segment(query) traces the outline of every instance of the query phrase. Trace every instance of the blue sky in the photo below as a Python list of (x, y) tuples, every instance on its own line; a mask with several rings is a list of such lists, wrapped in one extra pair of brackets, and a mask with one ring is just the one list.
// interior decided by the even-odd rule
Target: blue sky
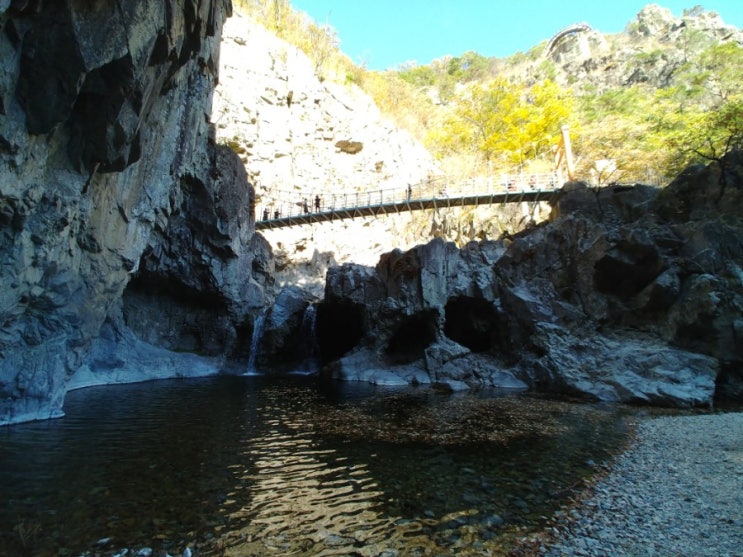
[[(649, 1), (619, 0), (290, 0), (293, 7), (308, 14), (318, 23), (328, 23), (335, 28), (341, 41), (341, 48), (356, 64), (365, 63), (371, 70), (391, 69), (409, 61), (426, 64), (447, 54), (457, 56), (471, 49), (486, 56), (504, 57), (531, 48), (569, 24), (584, 21), (603, 33), (615, 33), (621, 31)], [(709, 0), (705, 2), (658, 0), (659, 5), (669, 8), (676, 17), (698, 4), (719, 14), (727, 24), (743, 29), (743, 0)]]

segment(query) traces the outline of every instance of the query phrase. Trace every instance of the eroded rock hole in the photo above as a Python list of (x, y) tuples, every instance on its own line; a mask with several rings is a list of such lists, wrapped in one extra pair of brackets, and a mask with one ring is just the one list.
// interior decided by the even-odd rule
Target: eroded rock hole
[(315, 330), (317, 343), (322, 361), (330, 361), (338, 359), (357, 345), (360, 341), (364, 333), (363, 318), (363, 309), (361, 305), (352, 303), (325, 303), (317, 304), (316, 332)]
[(720, 363), (720, 371), (716, 380), (715, 403), (730, 403), (739, 404), (743, 403), (743, 362), (737, 361), (738, 362), (724, 361)]
[(437, 313), (432, 310), (407, 317), (396, 329), (387, 346), (386, 353), (392, 362), (398, 364), (410, 363), (423, 357), (425, 349), (435, 341), (437, 328)]
[(650, 247), (641, 245), (629, 245), (625, 246), (619, 246), (608, 253), (595, 264), (594, 271), (594, 282), (596, 289), (604, 293), (624, 297), (634, 296), (653, 281), (664, 269), (663, 263), (658, 253)]
[(475, 352), (485, 352), (496, 346), (500, 335), (501, 321), (495, 307), (488, 300), (468, 297), (457, 297), (448, 301), (445, 308), (445, 321), (444, 332), (447, 337)]
[(199, 292), (173, 280), (168, 280), (144, 272), (130, 282), (123, 294), (123, 310), (125, 323), (139, 338), (153, 345), (176, 351), (192, 352), (212, 356), (229, 352), (234, 349), (236, 333), (229, 319), (227, 310), (223, 300), (217, 296)]

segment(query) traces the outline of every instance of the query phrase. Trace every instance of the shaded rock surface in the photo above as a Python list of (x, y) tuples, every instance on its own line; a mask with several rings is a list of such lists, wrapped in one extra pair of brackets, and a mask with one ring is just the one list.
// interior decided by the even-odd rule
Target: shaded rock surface
[(580, 395), (599, 400), (680, 405), (710, 404), (714, 397), (738, 396), (742, 365), (740, 316), (743, 308), (743, 213), (743, 153), (733, 152), (717, 163), (689, 169), (663, 190), (639, 185), (592, 190), (578, 183), (566, 183), (551, 222), (503, 241), (471, 243), (461, 250), (439, 239), (405, 252), (397, 250), (384, 254), (375, 268), (349, 264), (329, 269), (324, 304), (358, 308), (359, 340), (328, 369), (335, 377), (364, 380), (364, 369), (356, 354), (362, 351), (371, 362), (370, 381), (382, 371), (396, 373), (410, 382), (437, 382), (458, 389), (463, 385), (525, 388)]
[(312, 300), (311, 296), (303, 289), (295, 286), (291, 286), (281, 290), (267, 312), (265, 323), (265, 327), (258, 346), (258, 363), (263, 365), (270, 364), (272, 368), (299, 363), (307, 356), (310, 330), (303, 330), (303, 323), (310, 304)]
[(231, 9), (230, 0), (139, 0), (127, 2), (72, 0), (68, 2), (0, 2), (0, 338), (0, 424), (59, 415), (67, 386), (142, 378), (148, 374), (136, 369), (147, 361), (160, 361), (153, 376), (217, 372), (220, 361), (177, 354), (186, 351), (213, 357), (238, 349), (242, 329), (250, 326), (251, 309), (265, 304), (265, 288), (272, 278), (271, 248), (252, 232), (253, 195), (238, 157), (228, 149), (217, 147), (210, 119), (212, 95), (217, 78), (221, 28)]

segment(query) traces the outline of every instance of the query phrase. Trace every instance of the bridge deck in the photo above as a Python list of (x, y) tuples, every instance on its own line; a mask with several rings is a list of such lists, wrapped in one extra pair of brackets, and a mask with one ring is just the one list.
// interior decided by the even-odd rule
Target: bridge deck
[(525, 202), (551, 202), (560, 193), (555, 190), (506, 193), (496, 193), (470, 196), (439, 198), (418, 199), (364, 206), (335, 209), (256, 221), (255, 226), (256, 230), (263, 230), (362, 217), (374, 217), (410, 211), (494, 204)]
[(487, 179), (471, 180), (455, 183), (443, 178), (429, 180), (403, 188), (381, 189), (324, 195), (301, 195), (297, 202), (297, 193), (284, 192), (278, 196), (262, 202), (262, 210), (255, 223), (256, 230), (264, 230), (346, 219), (383, 216), (411, 211), (509, 203), (552, 201), (558, 195), (560, 179), (556, 173), (542, 174), (502, 174), (495, 180), (491, 177)]

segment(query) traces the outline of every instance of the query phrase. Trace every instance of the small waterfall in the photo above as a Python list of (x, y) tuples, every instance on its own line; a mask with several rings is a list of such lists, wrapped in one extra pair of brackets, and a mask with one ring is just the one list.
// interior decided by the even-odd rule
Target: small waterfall
[(300, 332), (300, 344), (303, 361), (300, 369), (294, 372), (298, 374), (312, 374), (317, 372), (319, 367), (319, 348), (316, 335), (317, 305), (311, 302), (305, 310), (303, 316)]
[(247, 369), (244, 375), (260, 375), (256, 368), (256, 362), (260, 341), (262, 338), (265, 326), (265, 320), (268, 312), (268, 308), (264, 308), (258, 316), (256, 316), (253, 327)]

